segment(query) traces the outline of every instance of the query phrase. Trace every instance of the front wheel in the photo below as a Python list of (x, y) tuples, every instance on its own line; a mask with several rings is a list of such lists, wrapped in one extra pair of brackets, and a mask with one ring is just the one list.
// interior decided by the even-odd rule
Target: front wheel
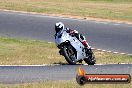
[(84, 61), (89, 65), (94, 65), (96, 62), (95, 57), (91, 49), (90, 50), (88, 54), (88, 58), (85, 58)]
[(63, 51), (63, 55), (68, 63), (72, 65), (75, 65), (76, 63), (75, 59), (76, 61), (76, 55), (74, 49), (71, 45), (66, 45), (68, 46), (64, 46), (62, 50)]

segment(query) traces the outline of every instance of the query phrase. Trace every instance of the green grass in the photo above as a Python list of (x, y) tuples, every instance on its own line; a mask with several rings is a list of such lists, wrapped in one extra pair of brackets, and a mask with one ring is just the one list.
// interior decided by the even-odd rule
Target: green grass
[(2, 85), (4, 84), (0, 85), (1, 88), (131, 88), (132, 87), (132, 83), (128, 84), (85, 84), (84, 86), (80, 86), (80, 85), (75, 82), (77, 81), (48, 81), (44, 82), (36, 83), (31, 83), (19, 84), (13, 85), (15, 84), (11, 85)]
[(36, 12), (40, 13), (55, 14), (75, 16), (78, 16), (82, 18), (92, 17), (97, 18), (110, 19), (115, 20), (132, 21), (132, 0), (0, 0), (0, 9), (16, 10), (21, 11)]
[[(18, 65), (29, 64), (27, 65), (36, 64), (45, 64), (62, 63), (67, 63), (64, 59), (63, 57), (58, 54), (58, 50), (55, 45), (54, 43), (49, 43), (45, 41), (27, 40), (10, 38), (4, 37), (0, 37), (0, 65)], [(72, 81), (49, 81), (32, 83), (14, 84), (0, 84), (0, 88), (83, 88), (105, 88), (103, 87), (112, 88), (130, 88), (132, 85), (132, 84), (87, 84), (83, 86), (78, 85), (75, 80), (70, 80)], [(108, 53), (94, 50), (95, 55), (97, 59), (97, 63), (117, 63), (121, 62), (128, 63), (132, 63), (132, 56), (123, 55)]]
[(31, 64), (29, 65), (34, 64), (46, 64), (46, 63), (48, 64), (56, 62), (58, 62), (62, 59), (61, 58), (58, 54), (58, 52), (55, 46), (55, 44), (52, 44), (47, 42), (41, 41), (25, 40), (21, 40), (6, 38), (0, 38), (0, 64), (5, 64), (14, 65)]
[[(40, 64), (38, 65), (45, 64), (56, 64), (54, 63), (61, 64), (65, 64), (67, 63), (63, 57), (59, 55), (58, 50), (55, 44), (53, 43), (49, 43), (45, 41), (28, 40), (18, 39), (2, 37), (0, 37), (0, 65), (25, 65)], [(97, 64), (101, 64), (118, 63), (132, 63), (132, 56), (116, 54), (110, 53), (94, 50), (95, 55), (97, 62)]]

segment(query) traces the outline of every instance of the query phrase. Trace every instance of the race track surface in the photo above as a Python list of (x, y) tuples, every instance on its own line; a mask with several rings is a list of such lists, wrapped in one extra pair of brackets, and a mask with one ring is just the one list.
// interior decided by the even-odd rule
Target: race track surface
[(54, 29), (54, 25), (55, 23), (60, 21), (64, 22), (64, 23), (66, 27), (70, 27), (71, 29), (75, 29), (79, 31), (80, 33), (84, 34), (89, 42), (89, 43), (93, 48), (107, 50), (107, 51), (118, 52), (123, 53), (132, 54), (132, 25), (128, 24), (121, 23), (103, 22), (81, 20), (73, 19), (58, 17), (54, 17), (42, 15), (36, 15), (25, 13), (7, 12), (2, 12), (1, 10), (0, 15), (0, 36), (7, 36), (11, 37), (31, 39), (38, 40), (45, 40), (49, 41), (54, 42), (54, 33), (55, 33)]
[[(84, 34), (92, 47), (98, 49), (102, 49), (114, 52), (118, 52), (123, 53), (132, 54), (132, 25), (128, 24), (121, 23), (103, 22), (73, 19), (58, 17), (54, 17), (48, 16), (31, 14), (27, 13), (9, 12), (5, 12), (1, 11), (0, 14), (0, 36), (6, 36), (16, 38), (40, 40), (48, 40), (46, 41), (54, 42), (54, 25), (55, 23), (60, 21), (64, 22), (66, 26), (72, 28), (70, 29), (75, 29), (79, 31), (80, 33)], [(54, 65), (50, 66), (0, 66), (0, 83), (19, 83), (32, 82), (48, 80), (68, 80), (75, 79), (77, 69), (80, 65)], [(81, 65), (85, 70), (86, 68), (86, 72), (90, 74), (96, 74), (94, 73), (101, 74), (112, 74), (110, 73), (117, 74), (131, 74), (132, 76), (132, 64), (109, 64), (107, 65), (94, 65), (96, 66)]]
[(106, 65), (96, 65), (92, 66), (86, 65), (60, 65), (44, 66), (0, 66), (0, 83), (9, 84), (20, 83), (35, 82), (49, 80), (75, 80), (77, 72), (78, 67), (83, 67), (86, 71), (86, 73), (91, 74), (131, 74), (132, 76), (132, 64), (110, 64)]

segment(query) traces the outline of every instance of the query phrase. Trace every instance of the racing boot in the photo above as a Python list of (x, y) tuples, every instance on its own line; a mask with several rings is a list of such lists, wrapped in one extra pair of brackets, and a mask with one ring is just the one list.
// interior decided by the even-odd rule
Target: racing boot
[(88, 56), (92, 54), (93, 53), (90, 47), (89, 49), (87, 48), (85, 48), (86, 54)]
[(86, 57), (88, 57), (88, 55), (92, 54), (91, 46), (89, 46), (89, 44), (85, 41), (82, 42), (82, 44), (86, 47), (84, 48), (86, 53)]

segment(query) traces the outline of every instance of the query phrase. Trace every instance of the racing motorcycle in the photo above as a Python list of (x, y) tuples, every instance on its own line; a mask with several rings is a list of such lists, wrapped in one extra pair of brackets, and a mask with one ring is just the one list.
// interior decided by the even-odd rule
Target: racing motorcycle
[(87, 55), (86, 51), (87, 49), (85, 47), (75, 36), (71, 36), (70, 34), (65, 31), (67, 30), (62, 30), (55, 35), (55, 42), (57, 46), (60, 50), (59, 51), (60, 55), (64, 56), (66, 60), (69, 64), (74, 65), (78, 62), (80, 62), (80, 64), (83, 60), (89, 65), (94, 65), (96, 61), (93, 53), (91, 49), (90, 48)]

